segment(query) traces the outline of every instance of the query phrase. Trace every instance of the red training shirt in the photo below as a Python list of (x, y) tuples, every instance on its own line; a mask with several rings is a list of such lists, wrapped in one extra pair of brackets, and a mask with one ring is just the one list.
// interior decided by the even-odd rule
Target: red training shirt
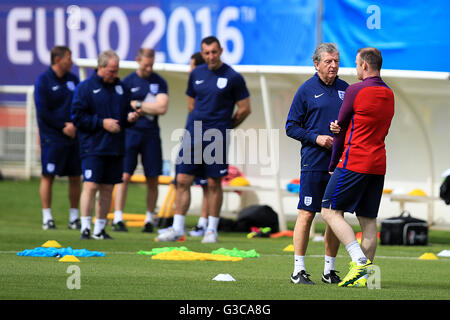
[(351, 85), (347, 88), (342, 106), (339, 113), (338, 122), (341, 128), (340, 133), (334, 137), (332, 156), (329, 168), (329, 172), (334, 171), (335, 167), (347, 169), (358, 173), (384, 175), (386, 172), (386, 151), (384, 142), (389, 130), (394, 113), (394, 95), (392, 91), (383, 81), (379, 76), (365, 78), (362, 82)]

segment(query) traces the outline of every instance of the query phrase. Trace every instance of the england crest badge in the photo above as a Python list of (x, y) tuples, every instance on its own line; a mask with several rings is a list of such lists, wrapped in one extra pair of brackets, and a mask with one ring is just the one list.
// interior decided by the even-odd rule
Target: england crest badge
[(67, 88), (71, 91), (74, 91), (75, 89), (75, 85), (73, 81), (70, 81), (66, 82), (66, 84)]
[(306, 206), (310, 206), (312, 203), (312, 197), (308, 196), (305, 196), (304, 199), (304, 203)]
[(53, 163), (47, 163), (47, 170), (49, 173), (53, 173), (55, 169), (55, 164)]
[(344, 100), (345, 92), (345, 91), (338, 90), (338, 94), (340, 99), (343, 100)]
[(121, 85), (116, 85), (115, 88), (115, 92), (116, 90), (117, 94), (121, 95), (123, 94), (123, 90)]
[(226, 87), (227, 85), (228, 80), (227, 78), (219, 77), (217, 80), (217, 87), (220, 89), (222, 89)]
[(86, 169), (84, 175), (86, 179), (90, 179), (92, 176), (92, 171), (91, 169), (87, 169), (87, 171)]
[(153, 83), (149, 84), (149, 86), (150, 92), (154, 95), (156, 95), (158, 93), (159, 89), (159, 84), (157, 83)]

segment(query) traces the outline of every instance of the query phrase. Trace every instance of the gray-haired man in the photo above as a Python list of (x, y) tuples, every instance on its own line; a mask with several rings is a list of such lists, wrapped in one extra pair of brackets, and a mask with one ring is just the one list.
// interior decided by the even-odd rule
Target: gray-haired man
[[(314, 65), (317, 71), (315, 75), (301, 85), (294, 97), (286, 123), (286, 134), (290, 137), (301, 142), (301, 167), (299, 200), (298, 207), (299, 211), (294, 231), (293, 241), (294, 245), (294, 271), (291, 277), (292, 283), (315, 284), (310, 279), (305, 267), (305, 256), (309, 240), (310, 228), (316, 212), (320, 212), (322, 199), (325, 189), (330, 178), (328, 171), (333, 140), (333, 135), (330, 129), (330, 123), (337, 119), (344, 96), (345, 91), (348, 85), (345, 81), (339, 79), (337, 75), (339, 67), (339, 51), (334, 43), (322, 43), (316, 49), (313, 56)], [(328, 283), (338, 283), (340, 279), (335, 272), (334, 263), (339, 247), (339, 241), (328, 226), (325, 235), (325, 263), (322, 281)]]
[(93, 235), (94, 239), (110, 239), (111, 237), (105, 232), (106, 216), (109, 211), (114, 184), (122, 182), (123, 160), (125, 145), (125, 139), (124, 128), (135, 122), (139, 116), (130, 106), (130, 96), (117, 76), (119, 68), (119, 58), (114, 51), (110, 50), (101, 53), (98, 58), (98, 69), (91, 77), (79, 84), (75, 92), (71, 110), (73, 122), (79, 131), (80, 153), (82, 161), (82, 171), (84, 179), (80, 202), (81, 216), (81, 239), (90, 239), (91, 217), (94, 206), (95, 194), (99, 191), (96, 209), (96, 218)]

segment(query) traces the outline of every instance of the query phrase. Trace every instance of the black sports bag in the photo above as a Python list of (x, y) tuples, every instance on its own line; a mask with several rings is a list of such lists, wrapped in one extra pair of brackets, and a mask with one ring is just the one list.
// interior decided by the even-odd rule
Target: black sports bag
[(450, 175), (448, 176), (447, 176), (443, 182), (440, 187), (440, 198), (445, 201), (445, 202), (448, 206), (450, 203)]
[(411, 217), (408, 211), (403, 211), (400, 216), (386, 219), (381, 222), (380, 239), (380, 245), (428, 245), (428, 225), (426, 221)]

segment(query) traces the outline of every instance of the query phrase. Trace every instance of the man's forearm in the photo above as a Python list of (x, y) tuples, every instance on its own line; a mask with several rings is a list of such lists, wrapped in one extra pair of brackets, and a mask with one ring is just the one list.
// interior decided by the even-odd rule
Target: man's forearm
[(236, 128), (238, 126), (247, 118), (250, 113), (245, 110), (237, 110), (232, 119), (232, 128)]

